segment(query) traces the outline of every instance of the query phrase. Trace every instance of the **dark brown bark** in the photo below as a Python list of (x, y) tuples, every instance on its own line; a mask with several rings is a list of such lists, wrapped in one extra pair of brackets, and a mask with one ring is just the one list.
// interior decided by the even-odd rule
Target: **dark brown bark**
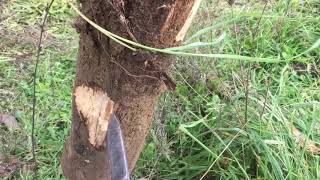
[[(77, 76), (74, 87), (76, 87), (84, 84), (90, 87), (98, 87), (107, 93), (111, 99), (115, 102), (117, 108), (116, 113), (121, 122), (121, 126), (124, 134), (130, 171), (132, 172), (138, 159), (151, 124), (155, 105), (159, 96), (168, 88), (174, 88), (173, 84), (166, 74), (172, 62), (166, 55), (152, 53), (141, 50), (134, 52), (120, 45), (104, 36), (83, 20), (78, 18), (76, 26), (80, 34), (80, 40), (77, 70)], [(83, 0), (81, 11), (89, 18), (104, 28), (119, 35), (153, 47), (168, 47), (178, 45), (175, 38), (187, 19), (195, 0)], [(65, 149), (61, 160), (63, 172), (68, 179), (74, 180), (91, 179), (110, 179), (107, 156), (104, 149), (96, 149), (88, 142), (88, 132), (80, 114), (79, 116), (75, 103), (73, 103), (73, 118), (71, 135), (65, 145)]]

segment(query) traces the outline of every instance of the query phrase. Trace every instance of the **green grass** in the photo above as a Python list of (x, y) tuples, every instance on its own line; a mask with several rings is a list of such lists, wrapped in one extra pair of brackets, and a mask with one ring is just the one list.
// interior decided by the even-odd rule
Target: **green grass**
[[(320, 37), (320, 2), (316, 0), (269, 2), (263, 15), (264, 2), (239, 3), (231, 7), (224, 1), (203, 1), (194, 26), (186, 39), (195, 35), (189, 42), (213, 42), (225, 32), (224, 38), (217, 44), (187, 51), (206, 54), (211, 53), (221, 53), (253, 57), (279, 58), (283, 60), (294, 58), (300, 62), (267, 63), (243, 62), (238, 60), (197, 57), (179, 57), (178, 62), (171, 71), (177, 83), (177, 90), (163, 95), (159, 103), (153, 126), (134, 174), (135, 178), (148, 177), (155, 179), (200, 179), (208, 169), (205, 179), (320, 179), (320, 156), (307, 151), (306, 147), (300, 147), (291, 131), (291, 124), (297, 128), (311, 140), (320, 146), (320, 49), (318, 48), (296, 57), (312, 46)], [(64, 141), (69, 134), (71, 111), (71, 95), (76, 63), (78, 33), (71, 27), (76, 15), (65, 0), (55, 2), (49, 19), (45, 49), (41, 58), (37, 83), (38, 99), (36, 119), (37, 157), (39, 164), (38, 179), (63, 179), (61, 168), (59, 163)], [(14, 175), (18, 179), (32, 179), (32, 174), (28, 165), (31, 161), (31, 121), (32, 81), (36, 37), (31, 36), (33, 32), (37, 32), (42, 10), (45, 6), (43, 0), (16, 0), (7, 4), (4, 13), (10, 16), (0, 23), (0, 60), (15, 60), (7, 62), (0, 62), (0, 113), (11, 113), (15, 114), (22, 128), (15, 132), (0, 128), (0, 154), (17, 156), (24, 167)], [(249, 90), (246, 109), (246, 91), (248, 71), (250, 75)]]

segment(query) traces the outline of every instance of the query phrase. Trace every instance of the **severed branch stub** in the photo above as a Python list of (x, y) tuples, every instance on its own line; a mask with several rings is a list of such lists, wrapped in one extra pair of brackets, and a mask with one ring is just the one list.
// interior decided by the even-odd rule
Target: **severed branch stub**
[(94, 88), (83, 85), (76, 87), (74, 94), (75, 98), (75, 102), (77, 110), (82, 116), (83, 120), (85, 123), (88, 133), (88, 139), (91, 145), (98, 149), (104, 146), (104, 142), (106, 135), (110, 118), (114, 108), (114, 103), (108, 96), (106, 92), (99, 88)]

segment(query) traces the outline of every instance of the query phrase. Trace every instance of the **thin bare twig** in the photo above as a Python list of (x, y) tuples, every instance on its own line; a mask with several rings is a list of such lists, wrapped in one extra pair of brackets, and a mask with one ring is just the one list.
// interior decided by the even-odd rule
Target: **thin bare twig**
[(267, 89), (265, 94), (264, 97), (263, 109), (262, 110), (259, 117), (260, 121), (262, 120), (262, 117), (265, 111), (266, 107), (267, 99), (270, 85), (269, 81), (269, 77), (268, 76), (266, 80), (267, 85)]
[(37, 172), (37, 165), (35, 151), (36, 142), (35, 139), (35, 118), (36, 100), (36, 84), (37, 72), (40, 56), (40, 55), (42, 48), (42, 42), (44, 30), (45, 23), (46, 23), (49, 12), (50, 9), (54, 1), (55, 0), (50, 0), (45, 9), (44, 12), (41, 24), (40, 25), (40, 34), (38, 43), (37, 47), (36, 62), (33, 77), (33, 96), (32, 115), (32, 132), (31, 136), (32, 140), (32, 157), (35, 167), (36, 167), (34, 171), (34, 179), (35, 179)]
[(248, 101), (249, 97), (248, 99), (249, 95), (249, 84), (251, 77), (250, 67), (249, 67), (246, 73), (246, 77), (245, 88), (245, 119), (244, 117), (246, 123), (248, 120), (248, 109), (249, 99)]
[[(248, 64), (250, 65), (249, 68), (248, 67), (246, 75), (245, 92), (245, 122), (249, 121), (248, 120), (248, 111), (249, 95), (249, 85), (251, 77), (251, 71), (250, 66), (251, 68), (251, 63)], [(262, 17), (265, 12), (268, 2), (268, 0), (266, 0), (264, 5), (263, 10), (259, 18), (257, 25), (254, 30), (253, 34), (252, 35), (252, 43), (253, 45), (259, 28)], [(253, 56), (253, 52), (254, 50), (252, 47), (251, 52), (251, 56)]]
[(258, 28), (259, 28), (262, 17), (265, 12), (268, 2), (268, 0), (266, 0), (264, 5), (263, 10), (260, 17), (259, 18), (257, 25), (252, 35), (252, 41), (254, 41), (257, 33), (258, 32)]
[(284, 20), (287, 15), (288, 15), (290, 7), (291, 1), (292, 0), (288, 0), (286, 1), (287, 5), (286, 3), (286, 8), (284, 12), (282, 17), (280, 18), (279, 19), (276, 26), (277, 38), (277, 48), (276, 48), (281, 59), (286, 59), (283, 56), (282, 52), (283, 50), (282, 43), (282, 39), (281, 35), (283, 28)]

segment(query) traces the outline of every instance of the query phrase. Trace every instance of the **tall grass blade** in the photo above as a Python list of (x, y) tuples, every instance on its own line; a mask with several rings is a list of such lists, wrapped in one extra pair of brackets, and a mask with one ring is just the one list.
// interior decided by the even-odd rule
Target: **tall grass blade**
[(161, 49), (155, 48), (140, 44), (117, 35), (110, 32), (104, 29), (89, 19), (84, 15), (71, 3), (69, 3), (72, 8), (85, 20), (94, 27), (101, 32), (113, 40), (126, 47), (134, 51), (137, 50), (129, 45), (131, 45), (147, 50), (151, 51), (164, 53), (179, 56), (183, 56), (204, 57), (211, 58), (228, 59), (241, 60), (245, 61), (258, 62), (275, 63), (284, 62), (279, 59), (267, 58), (255, 57), (243, 56), (239, 55), (221, 54), (201, 54), (195, 53), (179, 52), (173, 51), (166, 49)]
[(168, 48), (164, 49), (166, 50), (175, 51), (179, 51), (191, 49), (202, 47), (208, 46), (212, 46), (218, 44), (225, 38), (226, 34), (225, 32), (219, 36), (215, 41), (211, 42), (197, 42), (191, 43), (183, 46)]

